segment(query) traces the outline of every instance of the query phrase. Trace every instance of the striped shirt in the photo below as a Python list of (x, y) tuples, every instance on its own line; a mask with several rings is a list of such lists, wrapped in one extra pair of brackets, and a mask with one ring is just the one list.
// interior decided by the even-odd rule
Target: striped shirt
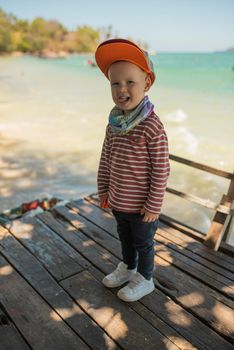
[(152, 114), (139, 124), (126, 135), (113, 134), (110, 124), (107, 126), (105, 139), (103, 145), (98, 172), (98, 195), (108, 195), (108, 205), (113, 209), (119, 211), (133, 213), (139, 213), (142, 208), (154, 214), (160, 214), (170, 168), (169, 164), (168, 143), (166, 134), (163, 125), (158, 117), (153, 111)]

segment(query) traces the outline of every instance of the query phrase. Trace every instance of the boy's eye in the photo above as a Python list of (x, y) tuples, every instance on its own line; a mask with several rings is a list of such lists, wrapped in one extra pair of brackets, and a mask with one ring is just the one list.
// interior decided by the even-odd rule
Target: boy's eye
[(112, 83), (111, 82), (111, 86), (118, 86), (118, 83), (116, 82)]
[(128, 84), (132, 85), (133, 83), (134, 85), (134, 81), (130, 81), (132, 80), (128, 81)]

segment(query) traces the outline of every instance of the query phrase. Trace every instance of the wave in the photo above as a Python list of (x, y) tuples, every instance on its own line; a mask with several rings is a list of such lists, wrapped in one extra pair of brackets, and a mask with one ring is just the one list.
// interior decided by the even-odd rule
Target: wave
[(190, 130), (185, 124), (189, 117), (181, 108), (175, 111), (168, 114), (164, 116), (165, 124), (167, 124), (166, 128), (169, 136), (169, 142), (171, 146), (172, 153), (179, 154), (183, 154), (185, 150), (185, 152), (189, 154), (196, 154), (198, 150), (199, 144), (199, 140)]
[(175, 111), (168, 114), (164, 117), (166, 121), (174, 123), (181, 123), (185, 121), (187, 118), (188, 120), (188, 115), (181, 109), (179, 109)]

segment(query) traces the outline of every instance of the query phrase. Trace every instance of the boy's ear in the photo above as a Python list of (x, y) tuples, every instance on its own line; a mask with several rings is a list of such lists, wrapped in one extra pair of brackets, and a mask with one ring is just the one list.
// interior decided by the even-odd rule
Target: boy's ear
[(151, 85), (151, 80), (149, 75), (148, 74), (145, 78), (145, 91), (148, 91), (150, 89)]

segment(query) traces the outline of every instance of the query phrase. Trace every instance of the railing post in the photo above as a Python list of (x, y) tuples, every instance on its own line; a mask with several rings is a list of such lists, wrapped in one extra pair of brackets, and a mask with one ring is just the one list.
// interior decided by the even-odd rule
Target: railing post
[[(215, 214), (214, 218), (206, 236), (204, 242), (204, 244), (213, 249), (217, 251), (218, 250), (223, 237), (225, 232), (225, 227), (224, 227), (228, 214), (222, 213), (218, 211)], [(231, 209), (234, 198), (234, 173), (233, 171), (233, 176), (230, 183), (227, 195), (223, 195), (223, 196), (221, 200), (220, 205), (224, 205), (230, 209)]]
[[(224, 233), (222, 240), (225, 242), (227, 242), (227, 241), (229, 237), (229, 236), (234, 228), (234, 223), (233, 216), (230, 215), (230, 217), (225, 228)], [(232, 210), (233, 208), (233, 203), (232, 205)]]

